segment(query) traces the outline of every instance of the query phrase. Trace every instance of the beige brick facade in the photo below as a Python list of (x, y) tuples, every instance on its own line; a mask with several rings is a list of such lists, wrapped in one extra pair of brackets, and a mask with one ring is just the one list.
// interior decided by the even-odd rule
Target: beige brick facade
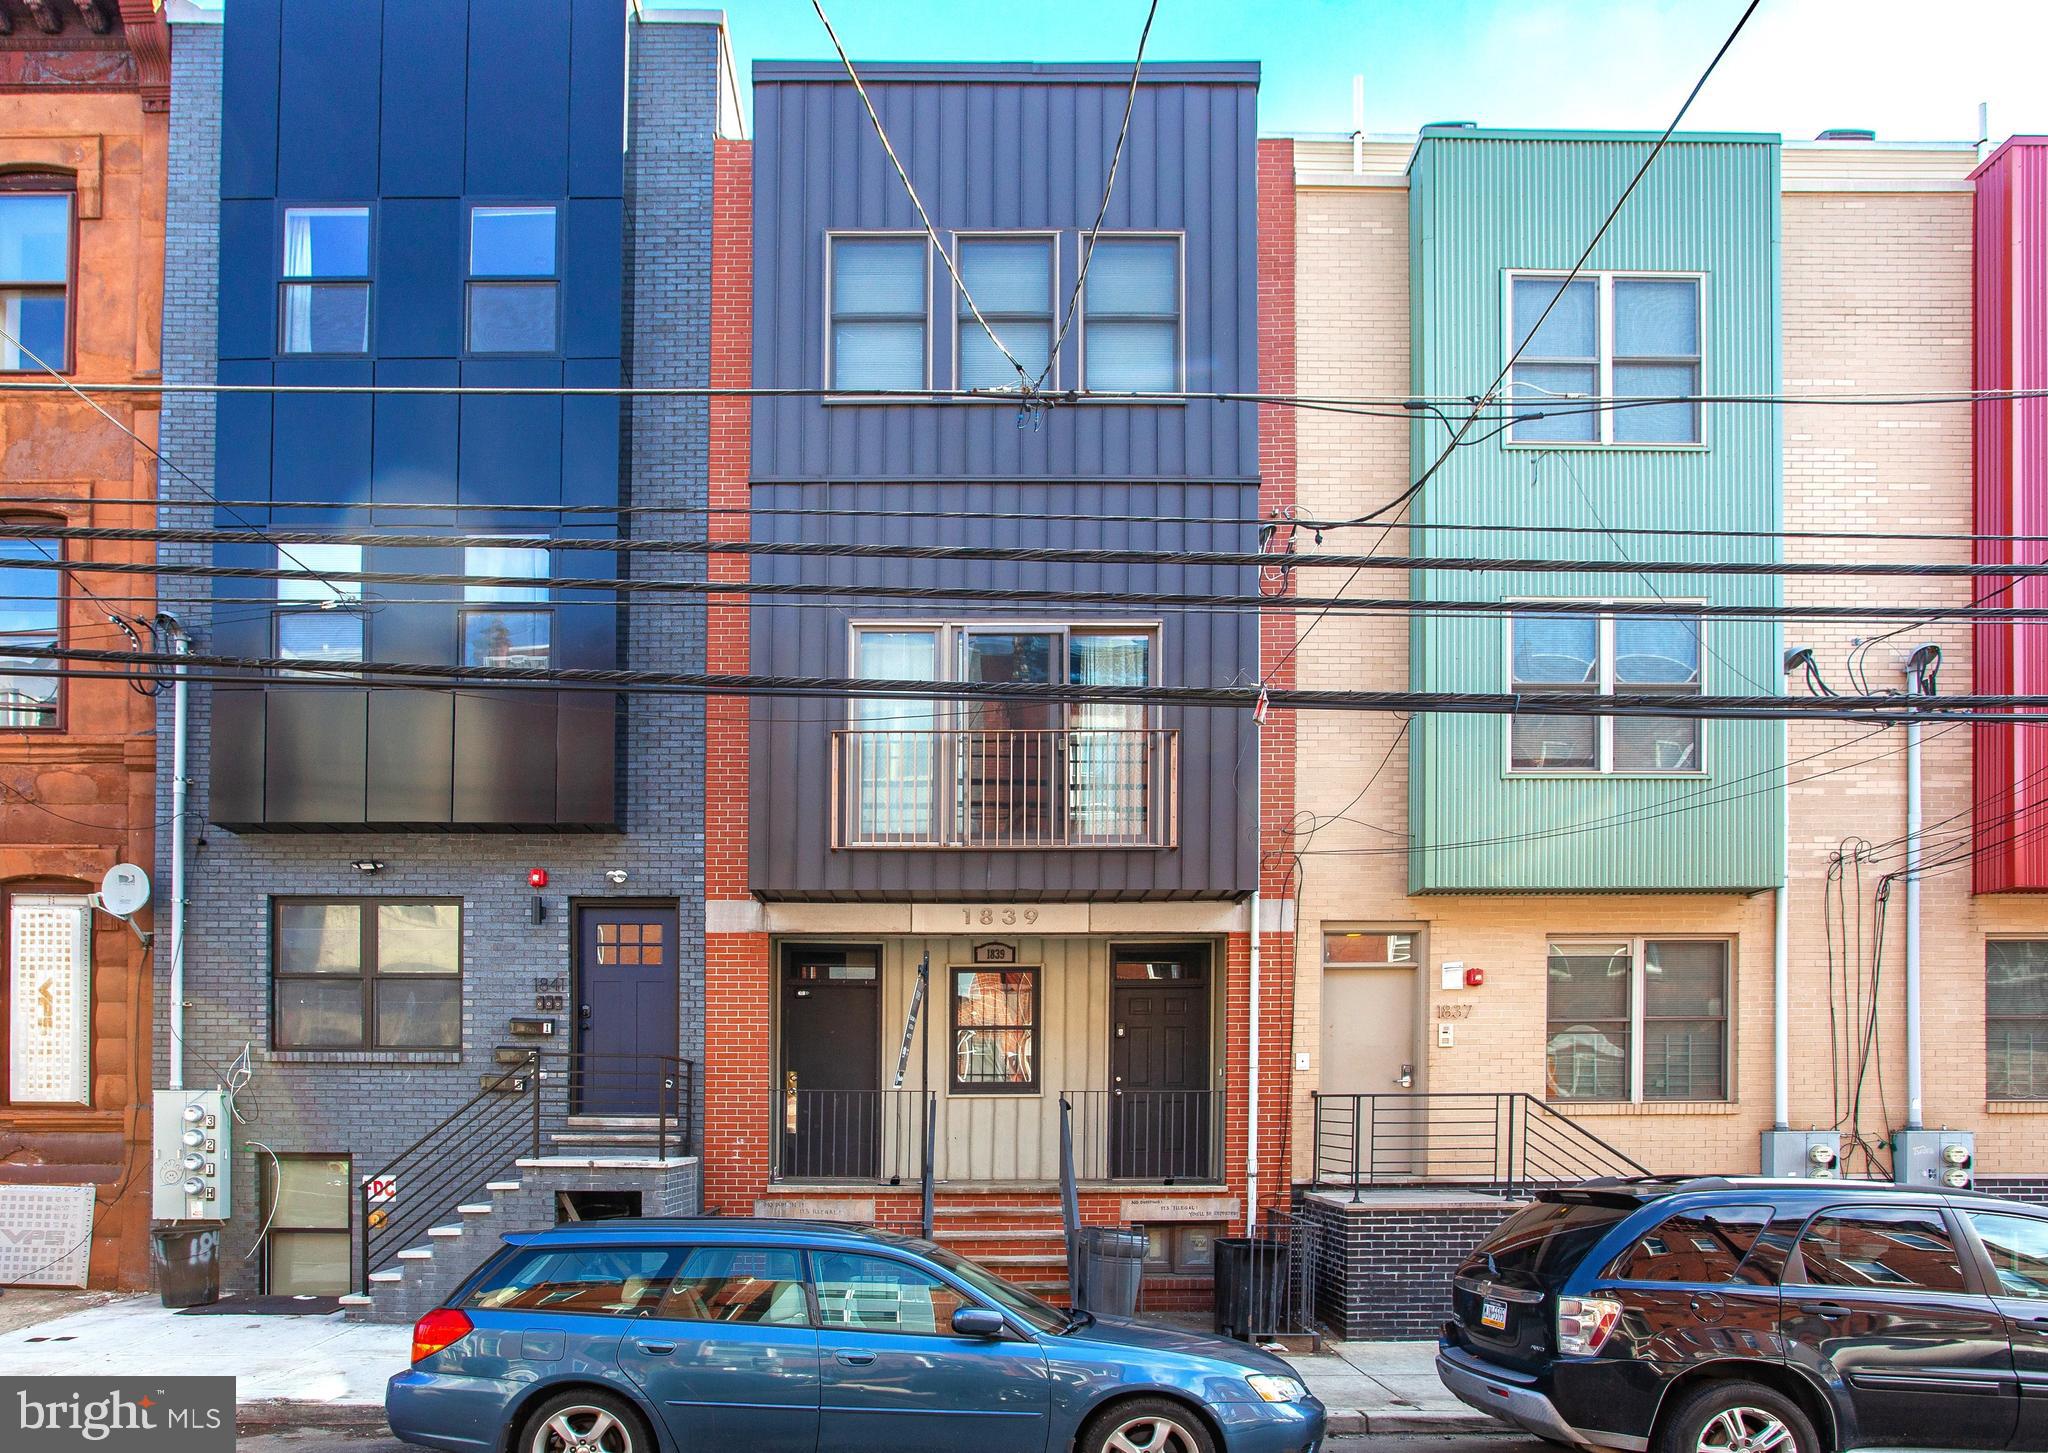
[[(1311, 1092), (1387, 1091), (1357, 1066), (1322, 1063), (1324, 926), (1413, 927), (1423, 933), (1415, 1043), (1421, 1089), (1544, 1091), (1546, 940), (1554, 936), (1711, 935), (1732, 941), (1730, 1100), (1726, 1103), (1568, 1106), (1588, 1128), (1659, 1171), (1756, 1169), (1759, 1133), (1772, 1123), (1773, 895), (1408, 896), (1405, 850), (1408, 757), (1398, 718), (1351, 713), (1304, 714), (1297, 777), (1301, 861), (1294, 1173), (1312, 1174)], [(1905, 1120), (1903, 883), (1892, 883), (1881, 953), (1874, 938), (1879, 880), (1903, 864), (1905, 731), (1812, 721), (1791, 727), (1791, 1120), (1796, 1128), (1843, 1122), (1875, 1145)], [(1960, 391), (1970, 386), (1972, 196), (1957, 184), (1972, 164), (1968, 151), (1920, 154), (1889, 183), (1881, 157), (1788, 153), (1783, 215), (1783, 369), (1786, 391)], [(2048, 935), (2048, 899), (1971, 896), (1969, 728), (1934, 724), (1925, 730), (1925, 1123), (1975, 1128), (1985, 1175), (2048, 1174), (2048, 1109), (1986, 1104), (1983, 943), (1988, 934)], [(1409, 386), (1407, 197), (1396, 176), (1303, 175), (1298, 204), (1300, 390), (1307, 395), (1400, 396)], [(1785, 528), (1966, 534), (1972, 527), (1970, 421), (1965, 407), (1865, 408), (1806, 404), (1785, 408)], [(1354, 516), (1397, 495), (1410, 478), (1408, 423), (1304, 410), (1300, 422), (1300, 506), (1308, 517)], [(1331, 614), (1310, 630), (1298, 653), (1302, 688), (1403, 689), (1408, 680), (1406, 620)], [(1905, 630), (1870, 649), (1864, 671), (1873, 690), (1899, 687), (1902, 658), (1923, 641), (1941, 646), (1943, 690), (1968, 690), (1971, 640), (1966, 623), (1938, 622)], [(1970, 582), (1833, 578), (1789, 579), (1787, 604), (1875, 601), (1965, 605)], [(1788, 559), (1969, 559), (1966, 542), (1788, 540)], [(1786, 644), (1812, 647), (1830, 685), (1848, 691), (1851, 645), (1896, 623), (1791, 621)], [(1852, 1020), (1875, 999), (1879, 1032), (1853, 1125)], [(1484, 988), (1442, 991), (1437, 971), (1448, 960), (1484, 969)], [(1406, 595), (1406, 579), (1393, 572), (1351, 580), (1347, 595)], [(1346, 530), (1324, 542), (1329, 551), (1373, 548), (1378, 530)], [(1316, 570), (1297, 585), (1305, 595), (1334, 591), (1343, 574)], [(1643, 824), (1646, 832), (1685, 831), (1680, 814)], [(1831, 887), (1831, 860), (1846, 849), (1845, 864)], [(1452, 1026), (1453, 1046), (1437, 1046), (1441, 1023)]]

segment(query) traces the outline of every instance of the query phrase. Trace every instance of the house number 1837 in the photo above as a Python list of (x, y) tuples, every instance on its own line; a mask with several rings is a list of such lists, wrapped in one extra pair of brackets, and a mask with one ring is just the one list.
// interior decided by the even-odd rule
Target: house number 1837
[(1036, 924), (1040, 912), (1035, 908), (1004, 908), (984, 907), (979, 909), (963, 908), (963, 924), (969, 926), (1010, 926)]

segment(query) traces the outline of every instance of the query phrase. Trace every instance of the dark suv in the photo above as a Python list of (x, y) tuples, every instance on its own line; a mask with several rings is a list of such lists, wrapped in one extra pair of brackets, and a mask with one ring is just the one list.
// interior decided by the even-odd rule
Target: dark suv
[(1597, 1181), (1538, 1194), (1458, 1270), (1436, 1366), (1445, 1385), (1468, 1404), (1548, 1440), (1576, 1447), (1680, 1453), (1835, 1453), (1866, 1448), (2048, 1450), (2048, 1209), (1965, 1192), (1945, 1193), (1850, 1181), (1647, 1179)]

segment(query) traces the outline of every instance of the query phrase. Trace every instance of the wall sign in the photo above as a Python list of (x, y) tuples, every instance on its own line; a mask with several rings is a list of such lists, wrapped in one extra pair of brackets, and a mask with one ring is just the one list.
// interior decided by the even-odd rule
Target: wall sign
[(1013, 965), (1019, 962), (1017, 946), (1007, 943), (992, 942), (974, 945), (972, 952), (972, 956), (974, 964)]
[(84, 895), (16, 894), (10, 902), (10, 952), (9, 1099), (17, 1103), (89, 1104), (90, 1100), (90, 910)]

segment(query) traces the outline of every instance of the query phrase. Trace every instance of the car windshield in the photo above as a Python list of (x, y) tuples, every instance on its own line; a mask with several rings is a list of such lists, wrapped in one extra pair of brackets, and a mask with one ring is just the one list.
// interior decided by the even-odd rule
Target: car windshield
[(978, 1292), (1041, 1332), (1058, 1333), (1069, 1325), (1068, 1315), (1063, 1311), (1003, 1281), (974, 1263), (936, 1245), (925, 1243), (920, 1246), (922, 1253)]
[(1598, 1203), (1538, 1201), (1510, 1218), (1475, 1254), (1495, 1278), (1548, 1290), (1560, 1285), (1611, 1228), (1630, 1213), (1626, 1208)]

